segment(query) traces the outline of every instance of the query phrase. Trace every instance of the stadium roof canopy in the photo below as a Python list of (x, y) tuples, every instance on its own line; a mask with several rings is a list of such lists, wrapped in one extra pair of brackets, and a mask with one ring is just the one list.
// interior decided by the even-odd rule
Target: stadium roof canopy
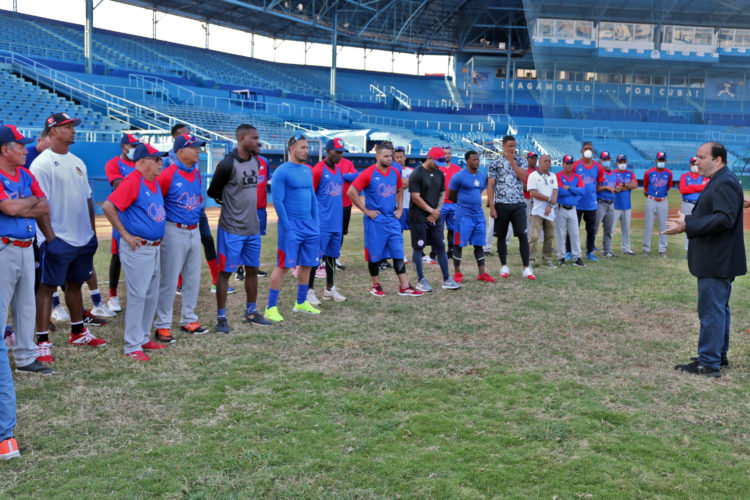
[(404, 51), (425, 54), (449, 54), (461, 52), (497, 54), (505, 52), (510, 34), (512, 50), (517, 53), (525, 53), (529, 46), (528, 32), (523, 0), (210, 0), (116, 0), (125, 3), (271, 37), (331, 44), (333, 32), (337, 32), (337, 44), (375, 49)]

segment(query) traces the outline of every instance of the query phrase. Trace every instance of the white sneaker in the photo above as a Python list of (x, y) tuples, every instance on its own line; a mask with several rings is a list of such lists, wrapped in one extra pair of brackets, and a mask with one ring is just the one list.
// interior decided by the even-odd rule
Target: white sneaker
[(407, 256), (405, 254), (404, 258), (404, 262), (406, 265), (409, 261)]
[(321, 265), (316, 270), (315, 277), (318, 278), (325, 278), (327, 275), (325, 268), (325, 266)]
[(500, 273), (500, 277), (503, 278), (508, 278), (510, 274), (510, 270), (508, 266), (507, 265), (503, 265), (501, 268)]
[(430, 264), (434, 264), (436, 261), (432, 259), (429, 255), (425, 255), (422, 259), (423, 263)]
[(102, 317), (113, 317), (117, 315), (112, 311), (105, 302), (101, 302), (98, 306), (96, 306), (91, 309), (91, 313), (95, 316)]
[(313, 289), (309, 289), (307, 293), (307, 300), (310, 304), (311, 305), (316, 307), (320, 305), (321, 303), (319, 299), (317, 298), (315, 293)]
[(525, 267), (523, 273), (523, 278), (531, 280), (535, 280), (536, 278), (531, 267)]
[(117, 296), (113, 296), (115, 297), (110, 297), (108, 303), (109, 309), (115, 312), (121, 312), (122, 308), (120, 304), (119, 299)]
[(324, 290), (323, 297), (322, 295), (323, 300), (333, 300), (337, 302), (343, 302), (347, 298), (340, 294), (336, 287), (334, 285), (330, 290), (326, 289)]
[(51, 316), (52, 320), (58, 322), (70, 321), (70, 316), (65, 307), (60, 304), (53, 309)]
[(293, 275), (296, 279), (298, 276), (299, 270), (299, 266), (295, 266), (293, 269)]

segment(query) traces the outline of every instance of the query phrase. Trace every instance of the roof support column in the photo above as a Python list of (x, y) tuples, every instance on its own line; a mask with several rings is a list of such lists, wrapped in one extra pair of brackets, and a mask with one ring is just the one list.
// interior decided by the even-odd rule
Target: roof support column
[(337, 60), (337, 43), (338, 21), (338, 7), (337, 4), (333, 6), (333, 28), (331, 46), (332, 44), (331, 74), (330, 72), (330, 101), (335, 104), (336, 100), (336, 82)]
[(511, 82), (510, 76), (511, 74), (511, 56), (512, 52), (511, 45), (512, 39), (511, 41), (510, 30), (508, 33), (506, 63), (506, 70), (505, 93), (505, 105), (504, 109), (506, 115), (509, 115), (509, 94)]
[(93, 0), (85, 0), (85, 13), (84, 36), (84, 46), (85, 70), (87, 74), (93, 74), (92, 49), (93, 14), (94, 10)]

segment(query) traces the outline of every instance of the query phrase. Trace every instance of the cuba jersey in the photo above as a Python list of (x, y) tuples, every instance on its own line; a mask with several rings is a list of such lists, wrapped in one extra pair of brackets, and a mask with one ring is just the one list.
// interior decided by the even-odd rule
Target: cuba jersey
[[(614, 208), (617, 210), (631, 210), (631, 190), (624, 190), (614, 194)], [(616, 172), (618, 184), (623, 185), (630, 183), (635, 180), (635, 175), (631, 170), (618, 171)]]
[[(30, 197), (46, 198), (36, 179), (25, 167), (18, 167), (15, 176), (11, 176), (0, 169), (0, 204), (5, 200), (12, 200)], [(0, 236), (3, 236), (16, 239), (30, 239), (34, 237), (36, 233), (36, 220), (32, 218), (10, 216), (0, 211)]]
[(579, 210), (597, 210), (596, 191), (597, 183), (602, 180), (602, 168), (599, 163), (593, 160), (591, 167), (586, 167), (581, 159), (574, 164), (574, 172), (580, 176), (583, 182), (585, 190), (583, 195), (578, 202), (576, 208)]
[(645, 172), (644, 177), (644, 188), (649, 196), (657, 198), (667, 198), (669, 189), (672, 187), (672, 172), (666, 168), (660, 170), (655, 167)]
[[(616, 187), (618, 183), (617, 175), (616, 171), (612, 170), (607, 171), (603, 169), (601, 173), (602, 180), (600, 181), (602, 186), (609, 187)], [(607, 201), (614, 201), (615, 193), (611, 192), (607, 190), (597, 191), (597, 199)]]
[(359, 174), (352, 184), (359, 192), (363, 192), (366, 198), (365, 205), (368, 210), (376, 210), (380, 212), (382, 216), (395, 218), (395, 210), (397, 206), (397, 201), (396, 196), (397, 192), (402, 186), (402, 180), (400, 175), (395, 167), (389, 166), (384, 174), (376, 165), (372, 165)]
[(682, 175), (679, 185), (683, 200), (696, 203), (705, 185), (708, 181), (702, 176), (696, 173), (689, 172)]
[(332, 171), (325, 162), (321, 161), (313, 167), (312, 171), (313, 175), (313, 184), (316, 194), (319, 212), (319, 223), (321, 232), (341, 233), (343, 228), (343, 203), (342, 199), (343, 181), (343, 176), (341, 171), (336, 165)]
[[(460, 167), (450, 162), (446, 167), (438, 167), (443, 172), (445, 179), (445, 185), (450, 187), (450, 183), (454, 175), (455, 175), (461, 171)], [(448, 191), (446, 188), (446, 193), (444, 201), (444, 206), (448, 204), (454, 204), (454, 202), (448, 199)]]
[(153, 241), (161, 239), (164, 235), (165, 230), (166, 214), (162, 192), (157, 181), (148, 181), (144, 179), (141, 173), (136, 170), (122, 181), (118, 187), (107, 199), (118, 209), (121, 221), (126, 230), (133, 235), (144, 239)]
[(466, 216), (471, 217), (475, 217), (484, 219), (484, 211), (482, 205), (482, 192), (486, 187), (487, 178), (479, 172), (472, 174), (468, 169), (464, 169), (453, 175), (449, 186), (449, 190), (454, 190), (457, 194), (457, 203), (456, 217), (459, 218)]
[(177, 161), (162, 171), (157, 178), (164, 199), (167, 221), (189, 225), (198, 224), (200, 217), (200, 210), (202, 202), (201, 181), (200, 173), (196, 167), (190, 169)]
[(105, 166), (105, 173), (111, 186), (115, 180), (123, 179), (135, 170), (135, 162), (128, 160), (123, 160), (120, 156), (116, 156), (108, 161)]

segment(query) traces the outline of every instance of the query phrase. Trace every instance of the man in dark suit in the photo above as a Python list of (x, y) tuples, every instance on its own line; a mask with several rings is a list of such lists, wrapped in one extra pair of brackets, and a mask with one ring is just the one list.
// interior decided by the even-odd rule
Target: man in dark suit
[(729, 302), (734, 277), (746, 274), (747, 270), (743, 233), (743, 191), (737, 176), (727, 168), (727, 151), (723, 145), (713, 142), (706, 142), (698, 149), (697, 162), (700, 174), (710, 180), (698, 199), (691, 215), (680, 214), (670, 222), (665, 234), (677, 234), (685, 231), (688, 238), (688, 263), (690, 272), (698, 278), (698, 313), (701, 325), (698, 346), (698, 357), (693, 359), (691, 363), (675, 366), (676, 370), (717, 378), (721, 376), (720, 368), (728, 365), (727, 356), (731, 320)]

